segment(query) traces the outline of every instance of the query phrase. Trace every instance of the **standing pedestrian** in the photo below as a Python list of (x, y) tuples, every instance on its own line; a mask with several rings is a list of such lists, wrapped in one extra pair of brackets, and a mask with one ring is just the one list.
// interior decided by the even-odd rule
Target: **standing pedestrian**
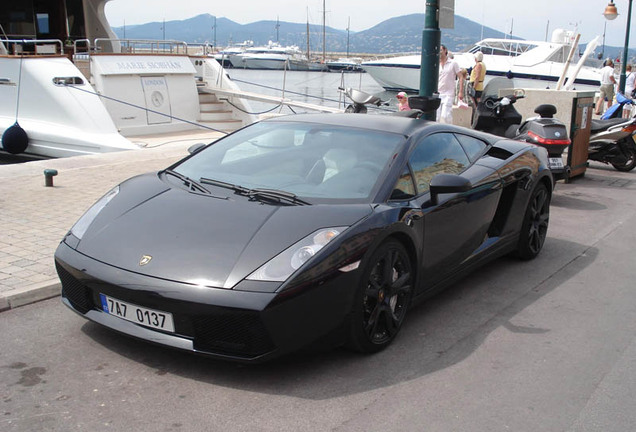
[(440, 49), (439, 78), (438, 81), (438, 90), (441, 101), (440, 106), (437, 111), (437, 121), (445, 123), (452, 123), (452, 109), (455, 98), (455, 80), (460, 78), (459, 100), (463, 100), (463, 93), (464, 83), (460, 67), (453, 59), (449, 58), (449, 54), (447, 48), (441, 44)]
[(603, 101), (607, 101), (607, 108), (611, 107), (614, 97), (614, 85), (616, 84), (616, 80), (614, 76), (614, 62), (609, 58), (605, 61), (604, 66), (601, 70), (601, 83), (599, 91), (599, 98), (598, 98), (595, 111), (596, 115), (602, 115)]
[[(626, 72), (625, 91), (624, 96), (632, 99), (636, 98), (636, 92), (635, 88), (636, 80), (636, 73), (632, 71), (632, 65), (628, 64), (626, 67)], [(633, 105), (625, 105), (623, 109), (623, 116), (626, 118), (630, 118), (635, 109)]]
[(483, 61), (483, 52), (478, 52), (474, 54), (475, 64), (471, 71), (469, 80), (469, 84), (471, 88), (471, 93), (475, 93), (472, 96), (475, 108), (480, 100), (484, 87), (484, 83), (486, 72), (486, 67)]

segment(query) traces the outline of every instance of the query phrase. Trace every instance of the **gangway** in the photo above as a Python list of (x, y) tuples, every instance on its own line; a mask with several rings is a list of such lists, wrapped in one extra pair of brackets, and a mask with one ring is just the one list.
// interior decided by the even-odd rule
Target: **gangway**
[(341, 113), (345, 111), (342, 109), (297, 101), (279, 96), (273, 96), (239, 90), (224, 88), (216, 88), (200, 87), (198, 91), (205, 93), (216, 94), (218, 96), (236, 97), (256, 101), (282, 105), (286, 105), (291, 107), (327, 113)]

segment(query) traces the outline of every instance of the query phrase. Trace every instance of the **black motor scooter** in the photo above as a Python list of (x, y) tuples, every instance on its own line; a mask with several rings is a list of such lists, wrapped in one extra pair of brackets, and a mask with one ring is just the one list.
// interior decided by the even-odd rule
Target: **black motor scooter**
[(571, 168), (563, 163), (562, 152), (571, 144), (565, 124), (553, 116), (557, 111), (555, 106), (547, 104), (540, 105), (533, 111), (540, 116), (529, 118), (522, 122), (522, 116), (514, 107), (514, 103), (518, 100), (525, 97), (523, 90), (516, 90), (511, 94), (502, 97), (498, 96), (500, 89), (513, 88), (514, 85), (511, 80), (504, 78), (494, 78), (488, 84), (484, 90), (473, 116), (472, 128), (512, 139), (531, 143), (547, 148), (549, 159), (549, 167), (555, 179), (563, 179), (568, 180)]

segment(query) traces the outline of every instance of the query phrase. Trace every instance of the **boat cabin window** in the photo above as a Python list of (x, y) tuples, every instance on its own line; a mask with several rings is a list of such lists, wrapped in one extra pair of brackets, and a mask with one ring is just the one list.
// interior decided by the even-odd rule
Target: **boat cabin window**
[(60, 86), (73, 85), (83, 85), (84, 83), (83, 79), (79, 77), (75, 76), (73, 77), (54, 77), (52, 81), (56, 85)]
[(480, 51), (485, 55), (513, 56), (517, 56), (537, 47), (537, 45), (516, 41), (504, 41), (490, 40), (486, 39), (480, 43), (475, 45), (469, 49), (470, 54)]

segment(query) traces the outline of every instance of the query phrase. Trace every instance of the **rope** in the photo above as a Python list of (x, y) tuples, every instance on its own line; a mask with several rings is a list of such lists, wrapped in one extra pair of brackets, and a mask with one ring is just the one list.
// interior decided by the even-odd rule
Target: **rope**
[(280, 89), (280, 88), (273, 87), (260, 84), (242, 80), (238, 79), (232, 79), (232, 81), (238, 82), (246, 84), (278, 91), (282, 92), (283, 91), (296, 95), (317, 99), (330, 102), (340, 103), (340, 101), (338, 100), (311, 95), (303, 93)]
[(19, 104), (20, 99), (21, 81), (22, 66), (24, 58), (22, 54), (20, 58), (21, 59), (20, 64), (19, 73), (18, 86), (17, 91), (16, 110), (15, 119), (16, 123), (18, 122)]
[(221, 133), (228, 134), (227, 132), (217, 129), (198, 123), (183, 119), (167, 114), (163, 113), (144, 107), (139, 106), (131, 103), (120, 100), (91, 91), (87, 90), (68, 84), (64, 83), (63, 85), (66, 87), (71, 88), (87, 93), (95, 95), (99, 97), (133, 107), (138, 109), (156, 114), (173, 119), (186, 123), (199, 127)]
[(226, 102), (232, 106), (236, 109), (247, 114), (256, 115), (258, 115), (268, 113), (273, 111), (282, 105), (285, 105), (281, 103), (279, 104), (278, 104), (272, 108), (261, 112), (249, 112), (234, 104), (228, 99), (226, 98), (220, 98), (220, 100), (222, 100)]

